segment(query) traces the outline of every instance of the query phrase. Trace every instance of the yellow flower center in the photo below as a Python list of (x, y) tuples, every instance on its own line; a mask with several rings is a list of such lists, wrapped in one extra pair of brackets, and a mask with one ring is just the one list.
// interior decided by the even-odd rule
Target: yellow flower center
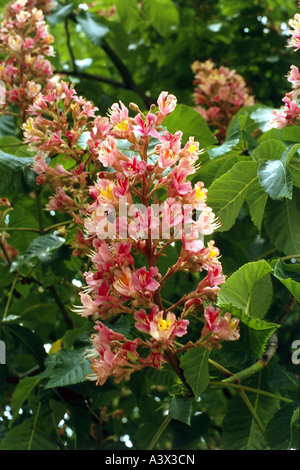
[(128, 121), (126, 120), (122, 120), (124, 121), (119, 122), (116, 126), (117, 129), (121, 131), (127, 131), (128, 129)]
[(165, 319), (160, 319), (158, 323), (158, 329), (164, 331), (168, 329), (169, 329), (170, 325), (171, 325), (171, 323), (170, 319), (164, 320)]

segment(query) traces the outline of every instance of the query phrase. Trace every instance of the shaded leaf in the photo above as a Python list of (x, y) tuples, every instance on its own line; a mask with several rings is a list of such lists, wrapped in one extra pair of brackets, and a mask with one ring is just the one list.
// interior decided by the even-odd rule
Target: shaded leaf
[(175, 419), (180, 421), (186, 424), (190, 425), (191, 423), (192, 403), (190, 399), (186, 397), (176, 396), (174, 396), (171, 401), (169, 407), (169, 414), (172, 419)]
[(296, 403), (294, 402), (289, 404), (278, 410), (268, 424), (266, 431), (268, 436), (269, 443), (271, 450), (289, 450), (291, 445), (292, 437), (292, 423), (293, 415), (297, 407)]
[(23, 193), (27, 193), (34, 188), (36, 175), (31, 168), (32, 158), (16, 157), (0, 150), (0, 169), (1, 173), (0, 190), (1, 197), (8, 197), (17, 196)]
[(285, 264), (283, 260), (278, 260), (274, 267), (273, 273), (276, 278), (280, 280), (296, 299), (300, 303), (300, 264)]
[(266, 208), (264, 220), (264, 226), (269, 237), (277, 249), (287, 255), (292, 255), (300, 252), (300, 190), (294, 187), (292, 199), (275, 200), (269, 199)]

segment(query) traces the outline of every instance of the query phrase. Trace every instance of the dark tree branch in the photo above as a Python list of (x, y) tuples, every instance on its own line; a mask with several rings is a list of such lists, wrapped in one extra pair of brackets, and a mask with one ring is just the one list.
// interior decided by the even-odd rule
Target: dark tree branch
[[(150, 107), (153, 102), (152, 98), (147, 96), (138, 86), (135, 82), (130, 71), (113, 48), (102, 38), (102, 42), (100, 46), (110, 59), (115, 66), (119, 72), (124, 82), (122, 82), (92, 74), (83, 74), (82, 72), (78, 72), (76, 67), (74, 55), (72, 60), (73, 66), (73, 72), (63, 72), (63, 73), (80, 77), (84, 78), (88, 78), (110, 84), (124, 89), (131, 90), (139, 96), (144, 102), (145, 106)], [(70, 19), (76, 23), (77, 22), (76, 14), (70, 13), (65, 23), (66, 24), (67, 20)], [(68, 47), (72, 58), (73, 50), (71, 54), (72, 47), (71, 49), (70, 45), (70, 38), (67, 36)], [(56, 71), (56, 73), (62, 73), (57, 71)]]

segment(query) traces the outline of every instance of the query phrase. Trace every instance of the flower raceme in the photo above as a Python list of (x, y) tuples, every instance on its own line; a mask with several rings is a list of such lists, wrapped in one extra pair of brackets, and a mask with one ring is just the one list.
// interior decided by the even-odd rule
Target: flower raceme
[[(206, 204), (207, 192), (202, 181), (192, 185), (190, 178), (199, 168), (198, 158), (202, 151), (192, 137), (183, 143), (181, 130), (171, 134), (162, 125), (165, 117), (175, 110), (176, 96), (162, 91), (157, 102), (157, 108), (153, 104), (145, 114), (133, 103), (128, 110), (122, 102), (112, 104), (107, 117), (95, 117), (86, 146), (96, 165), (100, 162), (102, 168), (95, 175), (94, 182), (89, 189), (92, 200), (85, 206), (83, 219), (85, 236), (90, 245), (91, 269), (85, 273), (86, 286), (80, 294), (81, 304), (73, 308), (75, 312), (96, 321), (95, 332), (92, 337), (93, 347), (88, 353), (92, 363), (92, 378), (102, 385), (111, 375), (117, 382), (129, 378), (132, 372), (150, 366), (159, 369), (177, 349), (176, 340), (187, 335), (190, 322), (187, 317), (195, 304), (203, 310), (205, 302), (214, 303), (220, 286), (225, 280), (220, 259), (220, 253), (213, 240), (205, 242), (204, 237), (211, 234), (220, 226), (211, 208)], [(194, 291), (186, 293), (174, 303), (166, 304), (164, 297), (164, 285), (170, 276), (183, 275), (187, 272), (198, 273), (201, 279)], [(207, 347), (220, 346), (215, 337), (219, 333), (219, 339), (227, 340), (238, 339), (238, 335), (225, 335), (225, 327), (228, 323), (227, 315), (219, 318), (220, 328), (214, 331), (214, 340), (202, 342), (200, 333), (199, 345)], [(132, 326), (129, 339), (104, 325), (105, 319), (110, 321), (124, 315)], [(178, 254), (178, 259), (163, 272), (159, 271), (159, 260), (163, 255), (167, 261), (170, 250)], [(131, 116), (130, 110), (136, 111), (136, 116)]]

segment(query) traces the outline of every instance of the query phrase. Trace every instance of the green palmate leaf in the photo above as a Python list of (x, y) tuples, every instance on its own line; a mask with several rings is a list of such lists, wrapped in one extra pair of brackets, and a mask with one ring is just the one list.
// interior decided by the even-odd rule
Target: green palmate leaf
[(243, 324), (247, 327), (247, 338), (248, 346), (247, 348), (253, 357), (257, 358), (261, 357), (267, 345), (269, 339), (272, 334), (278, 329), (280, 325), (274, 323), (268, 322), (259, 318), (253, 317), (247, 314), (242, 310), (238, 308), (233, 305), (220, 304), (219, 307), (224, 311), (230, 312), (233, 317), (240, 319)]
[(208, 359), (211, 352), (204, 348), (195, 348), (189, 350), (184, 354), (180, 360), (180, 364), (184, 372), (184, 375), (188, 383), (191, 387), (194, 393), (196, 401), (204, 391), (208, 385), (209, 381)]
[(285, 198), (292, 199), (293, 183), (293, 178), (291, 173), (287, 167), (285, 162), (283, 158), (279, 160), (270, 160), (264, 163), (260, 164), (258, 171), (258, 177), (259, 183), (266, 193), (273, 199), (278, 199)]
[(163, 36), (168, 36), (178, 26), (179, 22), (179, 14), (177, 8), (172, 0), (143, 0), (143, 7), (144, 11), (152, 26)]
[(26, 377), (20, 380), (17, 385), (14, 391), (12, 396), (12, 400), (11, 409), (13, 418), (10, 424), (10, 426), (12, 425), (18, 415), (19, 411), (24, 403), (41, 380), (39, 377)]
[(103, 43), (103, 39), (109, 31), (109, 29), (104, 23), (99, 21), (97, 16), (91, 14), (91, 13), (82, 12), (76, 17), (79, 24), (89, 40), (95, 45), (100, 45)]
[(174, 396), (171, 401), (169, 407), (169, 416), (173, 419), (175, 419), (189, 425), (191, 424), (192, 403), (190, 399), (186, 397), (176, 396)]
[(296, 299), (300, 303), (300, 264), (285, 264), (283, 260), (278, 260), (274, 267), (273, 273), (276, 278), (280, 280)]
[(292, 437), (292, 422), (294, 413), (298, 405), (294, 402), (289, 404), (278, 410), (268, 424), (266, 431), (268, 436), (268, 439), (271, 450), (289, 450), (291, 445)]
[(208, 197), (209, 205), (219, 219), (222, 225), (219, 231), (225, 231), (230, 229), (234, 223), (242, 207), (247, 195), (251, 189), (253, 184), (257, 182), (257, 162), (242, 161), (237, 163), (228, 171), (223, 175), (215, 180), (209, 188), (208, 191)]
[(229, 277), (221, 287), (218, 296), (217, 304), (231, 304), (243, 310), (246, 314), (261, 318), (264, 317), (270, 305), (272, 298), (272, 287), (269, 280), (263, 285), (263, 289), (256, 289), (260, 280), (273, 270), (265, 260), (261, 260), (256, 262), (251, 262), (244, 265)]
[(190, 136), (194, 136), (196, 141), (199, 141), (201, 147), (207, 147), (215, 144), (216, 140), (209, 128), (204, 118), (196, 111), (191, 107), (187, 106), (183, 104), (179, 104), (176, 108), (173, 113), (166, 117), (164, 121), (164, 125), (168, 128), (169, 132), (174, 133), (180, 129), (183, 133), (183, 140), (186, 141)]
[(292, 200), (284, 199), (282, 201), (269, 199), (266, 208), (264, 219), (264, 226), (267, 233), (275, 247), (286, 255), (291, 255), (300, 253), (300, 190), (294, 187)]
[(24, 348), (25, 352), (33, 356), (36, 360), (40, 367), (43, 367), (46, 354), (41, 338), (28, 329), (20, 325), (11, 323), (5, 323), (5, 334), (9, 334), (14, 340), (17, 346)]
[(30, 244), (24, 254), (15, 259), (15, 260), (12, 264), (11, 270), (15, 270), (25, 263), (28, 264), (37, 258), (40, 262), (45, 263), (51, 261), (54, 252), (65, 244), (65, 239), (54, 234), (48, 234), (50, 235), (45, 235), (35, 238)]
[(50, 378), (45, 387), (48, 388), (60, 387), (78, 383), (85, 381), (87, 375), (91, 373), (90, 367), (91, 363), (88, 359), (84, 357), (85, 350), (84, 348), (79, 350), (71, 350), (63, 349), (59, 350), (57, 354), (53, 355), (50, 362), (50, 366), (47, 373)]
[(22, 193), (27, 193), (34, 188), (36, 176), (31, 168), (32, 162), (32, 158), (26, 158), (16, 157), (0, 150), (0, 169), (1, 173), (0, 190), (1, 197), (9, 197), (18, 196)]

